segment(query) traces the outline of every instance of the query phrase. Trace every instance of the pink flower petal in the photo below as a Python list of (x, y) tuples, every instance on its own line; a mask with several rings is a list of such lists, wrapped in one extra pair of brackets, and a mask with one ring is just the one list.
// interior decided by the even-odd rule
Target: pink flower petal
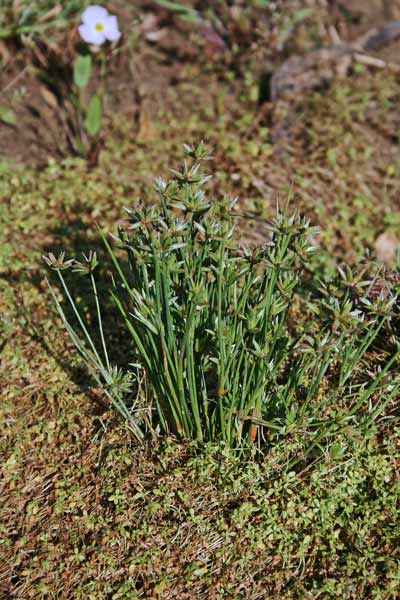
[(89, 44), (100, 45), (104, 43), (106, 39), (104, 31), (96, 31), (93, 27), (86, 24), (81, 24), (78, 29), (81, 36), (84, 41)]
[(89, 25), (93, 25), (97, 22), (102, 22), (106, 19), (108, 15), (108, 11), (104, 7), (97, 5), (89, 5), (86, 9), (82, 14), (81, 19), (83, 23)]
[(113, 42), (118, 41), (121, 36), (121, 32), (119, 30), (117, 17), (113, 15), (109, 15), (104, 23), (105, 27), (104, 32), (106, 39)]

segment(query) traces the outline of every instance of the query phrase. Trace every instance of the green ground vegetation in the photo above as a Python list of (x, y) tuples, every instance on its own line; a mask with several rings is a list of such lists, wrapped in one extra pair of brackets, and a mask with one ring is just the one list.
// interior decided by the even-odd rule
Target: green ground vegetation
[[(357, 428), (343, 427), (308, 459), (303, 430), (295, 428), (272, 445), (243, 457), (221, 445), (181, 442), (170, 436), (138, 444), (110, 406), (100, 387), (94, 385), (53, 307), (41, 254), (65, 250), (70, 257), (94, 248), (102, 259), (105, 255), (96, 226), (113, 231), (124, 210), (152, 200), (154, 176), (168, 177), (168, 168), (180, 164), (183, 144), (204, 140), (214, 150), (208, 169), (214, 176), (207, 186), (213, 198), (238, 195), (241, 211), (256, 211), (263, 218), (273, 218), (277, 199), (291, 195), (291, 205), (321, 228), (310, 272), (330, 289), (343, 262), (367, 277), (375, 270), (375, 241), (382, 232), (398, 235), (400, 178), (398, 105), (400, 94), (398, 77), (385, 71), (359, 69), (348, 79), (298, 99), (289, 109), (295, 122), (289, 151), (277, 152), (271, 137), (271, 122), (260, 103), (259, 70), (256, 58), (230, 58), (225, 65), (200, 53), (184, 62), (178, 79), (164, 89), (162, 103), (143, 91), (140, 119), (127, 118), (124, 109), (109, 111), (105, 144), (96, 168), (75, 157), (53, 158), (41, 164), (18, 163), (4, 152), (0, 164), (0, 349), (2, 504), (0, 511), (0, 595), (5, 598), (81, 599), (192, 598), (263, 599), (332, 598), (385, 600), (398, 597), (400, 586), (399, 535), (399, 437), (396, 421), (399, 397), (393, 397), (380, 418), (362, 436)], [(361, 375), (374, 378), (399, 342), (399, 313), (395, 305), (389, 329), (385, 330), (358, 367)], [(397, 293), (400, 286), (395, 262), (380, 272), (377, 293)], [(106, 319), (107, 336), (118, 349), (115, 360), (123, 362), (128, 336)], [(306, 279), (292, 308), (292, 328), (301, 327), (307, 317), (302, 299), (310, 293)], [(243, 236), (254, 241), (266, 240), (261, 221), (243, 220)], [(159, 54), (143, 42), (134, 61), (161, 61)], [(90, 316), (93, 307), (81, 286), (75, 289), (81, 308)], [(310, 16), (310, 46), (317, 38), (319, 13)], [(110, 280), (107, 266), (102, 272), (105, 294)], [(400, 371), (398, 360), (390, 371), (394, 381)], [(293, 21), (285, 16), (288, 32)]]

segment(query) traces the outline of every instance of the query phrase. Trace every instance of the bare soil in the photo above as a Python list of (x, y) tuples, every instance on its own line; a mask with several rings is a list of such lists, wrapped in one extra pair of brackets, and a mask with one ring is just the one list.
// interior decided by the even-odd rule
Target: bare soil
[[(152, 2), (140, 2), (135, 8), (117, 5), (123, 23), (133, 23), (141, 10), (142, 24), (138, 32), (143, 38), (133, 50), (126, 42), (112, 57), (109, 78), (108, 114), (118, 113), (135, 125), (134, 133), (145, 139), (161, 107), (166, 111), (170, 110), (171, 96), (168, 92), (187, 79), (188, 66), (195, 81), (204, 74), (204, 69), (229, 68), (234, 59), (230, 50), (219, 46), (203, 33), (162, 11), (155, 8)], [(9, 57), (0, 76), (1, 105), (11, 107), (16, 116), (16, 126), (12, 127), (0, 122), (0, 154), (31, 164), (42, 164), (52, 157), (58, 158), (71, 154), (71, 103), (69, 99), (69, 89), (72, 76), (71, 67), (79, 41), (76, 28), (65, 31), (50, 31), (46, 38), (24, 48), (16, 40), (3, 49), (3, 54)], [(396, 2), (387, 3), (377, 0), (340, 0), (321, 4), (327, 8), (318, 8), (322, 15), (324, 24), (320, 33), (319, 45), (330, 45), (329, 26), (334, 26), (342, 41), (352, 41), (373, 27), (381, 25), (397, 15)], [(279, 59), (274, 30), (264, 32), (268, 42), (262, 50), (258, 47), (254, 51), (254, 42), (243, 46), (239, 61), (261, 74), (286, 57), (291, 50), (307, 52), (310, 48), (310, 40), (304, 41), (304, 26), (300, 25), (287, 42)], [(396, 42), (376, 53), (378, 57), (390, 62), (396, 62), (399, 56), (400, 42)], [(196, 98), (186, 94), (184, 98), (190, 108), (196, 107)], [(254, 55), (258, 59), (255, 66)]]

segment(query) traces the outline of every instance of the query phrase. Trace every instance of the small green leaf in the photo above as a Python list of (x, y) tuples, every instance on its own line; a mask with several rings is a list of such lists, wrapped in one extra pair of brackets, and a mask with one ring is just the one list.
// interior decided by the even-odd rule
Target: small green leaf
[(16, 124), (16, 116), (13, 110), (5, 106), (0, 106), (0, 120), (4, 123), (8, 125), (15, 126)]
[(293, 22), (297, 24), (301, 22), (315, 12), (314, 8), (309, 7), (307, 8), (300, 9), (296, 11), (295, 12), (293, 16)]
[(78, 88), (84, 88), (87, 84), (90, 78), (91, 74), (91, 69), (92, 63), (90, 55), (78, 55), (74, 63), (73, 74), (74, 82)]
[(98, 95), (94, 95), (91, 99), (89, 105), (86, 118), (85, 125), (87, 131), (90, 136), (95, 136), (101, 128), (102, 112), (102, 104), (100, 99)]
[(182, 18), (188, 21), (195, 23), (201, 23), (202, 19), (200, 14), (195, 9), (188, 7), (176, 2), (169, 0), (156, 0), (157, 4), (162, 7), (172, 11)]

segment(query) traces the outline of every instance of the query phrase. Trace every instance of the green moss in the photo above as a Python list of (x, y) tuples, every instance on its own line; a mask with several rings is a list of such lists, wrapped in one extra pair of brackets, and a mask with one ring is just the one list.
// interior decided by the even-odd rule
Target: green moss
[(240, 196), (244, 209), (256, 207), (271, 216), (277, 198), (293, 188), (293, 203), (323, 229), (318, 269), (331, 273), (342, 258), (357, 264), (381, 231), (400, 226), (398, 131), (399, 80), (388, 73), (363, 72), (321, 94), (316, 93), (300, 99), (294, 108), (296, 124), (291, 152), (279, 156), (270, 136), (275, 114), (256, 103), (257, 56), (247, 58), (246, 67), (237, 51), (238, 70), (219, 63), (189, 64), (177, 83), (163, 91), (165, 103), (151, 114), (148, 128), (143, 118), (139, 130), (123, 114), (113, 116), (99, 167), (89, 171), (80, 160), (52, 161), (43, 169), (0, 161), (0, 386), (2, 393), (0, 416), (3, 487), (0, 514), (0, 555), (8, 569), (0, 583), (0, 595), (12, 598), (194, 598), (293, 598), (395, 599), (399, 593), (398, 477), (399, 435), (393, 426), (364, 440), (341, 435), (319, 463), (300, 473), (287, 472), (287, 460), (302, 453), (302, 435), (293, 435), (262, 460), (245, 462), (222, 448), (200, 449), (171, 442), (138, 450), (89, 384), (67, 338), (61, 332), (43, 281), (42, 252), (64, 248), (72, 254), (97, 244), (96, 222), (108, 226), (122, 216), (122, 208), (149, 198), (153, 177), (180, 160), (182, 143), (203, 139), (214, 148), (212, 190)]

